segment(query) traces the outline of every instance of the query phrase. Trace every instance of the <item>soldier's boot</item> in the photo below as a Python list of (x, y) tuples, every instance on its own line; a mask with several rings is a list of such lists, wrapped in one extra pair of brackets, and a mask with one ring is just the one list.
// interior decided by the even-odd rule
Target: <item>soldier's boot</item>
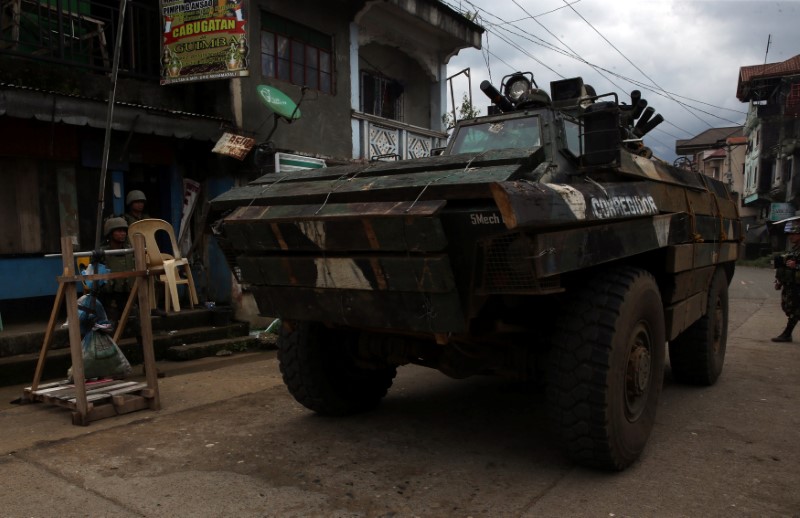
[(797, 319), (789, 319), (789, 320), (785, 329), (780, 335), (771, 339), (772, 342), (792, 342), (792, 332), (798, 321)]

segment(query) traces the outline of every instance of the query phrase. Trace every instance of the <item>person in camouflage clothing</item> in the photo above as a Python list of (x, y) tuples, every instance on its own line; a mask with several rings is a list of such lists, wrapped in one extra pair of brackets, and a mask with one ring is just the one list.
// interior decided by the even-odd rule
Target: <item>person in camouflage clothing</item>
[[(109, 280), (100, 289), (99, 298), (109, 316), (109, 320), (115, 321), (119, 319), (131, 292), (134, 279), (133, 277), (122, 278)], [(131, 248), (127, 235), (128, 224), (124, 218), (118, 217), (111, 217), (104, 223), (104, 234), (107, 240), (100, 250), (110, 250)], [(135, 267), (133, 253), (126, 253), (122, 255), (106, 255), (102, 261), (111, 272), (133, 271)]]
[(147, 200), (145, 194), (139, 190), (132, 190), (126, 197), (126, 211), (123, 215), (124, 220), (130, 225), (137, 221), (150, 218), (150, 216), (145, 212), (145, 208)]
[(781, 307), (788, 319), (787, 325), (783, 332), (776, 337), (772, 338), (772, 342), (792, 342), (792, 331), (800, 319), (800, 220), (795, 219), (786, 223), (784, 230), (791, 245), (791, 249), (786, 253), (776, 257), (775, 262), (776, 272), (775, 289), (781, 289)]

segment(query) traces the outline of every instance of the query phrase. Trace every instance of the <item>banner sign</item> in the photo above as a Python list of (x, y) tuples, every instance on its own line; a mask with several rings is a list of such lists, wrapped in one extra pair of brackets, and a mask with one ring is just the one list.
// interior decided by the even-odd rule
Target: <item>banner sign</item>
[(249, 48), (245, 26), (247, 20), (244, 9), (246, 0), (160, 0), (163, 26), (161, 64), (161, 84), (165, 85), (184, 82), (231, 78), (249, 75), (248, 69)]
[(777, 221), (794, 216), (796, 211), (794, 205), (790, 203), (770, 203), (769, 221)]

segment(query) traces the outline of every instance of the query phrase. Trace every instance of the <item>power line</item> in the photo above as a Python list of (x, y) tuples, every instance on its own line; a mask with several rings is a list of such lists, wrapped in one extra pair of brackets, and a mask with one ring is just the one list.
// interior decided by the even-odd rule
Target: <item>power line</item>
[[(568, 7), (575, 11), (567, 1), (563, 0), (566, 5), (539, 15), (532, 15), (520, 5), (516, 4), (529, 16), (518, 20), (507, 21), (468, 0), (464, 1), (479, 13), (484, 13), (481, 17), (488, 33), (492, 33), (499, 39), (552, 72), (557, 76), (561, 78), (565, 77), (540, 60), (518, 44), (502, 34), (501, 31), (511, 35), (511, 39), (521, 38), (551, 51), (573, 59), (591, 67), (619, 90), (627, 90), (620, 86), (602, 73), (624, 80), (642, 89), (671, 100), (676, 103), (693, 116), (710, 127), (712, 126), (694, 113), (690, 109), (734, 125), (740, 125), (740, 122), (733, 121), (722, 116), (682, 102), (678, 98), (720, 110), (724, 110), (745, 115), (745, 112), (715, 105), (670, 92), (659, 86), (656, 82), (629, 60), (628, 61), (653, 84), (652, 86), (587, 61), (579, 55), (534, 18)], [(529, 18), (533, 19), (545, 30), (569, 50), (562, 49), (530, 33), (515, 23)], [(666, 120), (667, 124), (685, 134), (692, 135), (689, 131), (675, 125), (672, 121)], [(488, 53), (506, 65), (512, 70), (516, 69), (490, 50)], [(577, 14), (599, 34), (599, 31), (577, 12)], [(677, 140), (678, 137), (658, 128), (662, 132)], [(617, 52), (622, 53), (610, 42), (604, 38)], [(500, 21), (498, 23), (490, 21), (487, 16)], [(515, 32), (508, 27), (512, 27), (520, 32)]]
[[(530, 15), (520, 19), (514, 20), (507, 22), (512, 24), (531, 18), (535, 19), (536, 18), (550, 14), (557, 11), (568, 7), (568, 5), (558, 7), (549, 11), (533, 16)], [(572, 4), (578, 3), (582, 0), (576, 0)]]
[[(661, 90), (667, 92), (662, 87), (623, 53), (598, 30), (569, 3), (565, 0), (561, 0), (605, 41), (638, 71), (645, 77), (655, 86)], [(702, 122), (712, 128), (714, 127), (690, 110), (681, 102), (667, 94), (667, 96), (675, 102), (679, 104), (682, 108)]]
[[(501, 23), (493, 23), (483, 17), (484, 22), (497, 30), (503, 30), (517, 37), (525, 39), (535, 44), (552, 51), (574, 59), (591, 67), (618, 89), (624, 91), (625, 89), (617, 84), (601, 73), (601, 71), (613, 76), (629, 82), (641, 88), (671, 100), (682, 106), (687, 112), (690, 108), (710, 116), (738, 126), (740, 123), (721, 116), (714, 113), (708, 112), (694, 106), (688, 106), (675, 98), (685, 99), (693, 102), (711, 107), (745, 115), (747, 113), (737, 110), (718, 106), (667, 91), (655, 83), (655, 89), (649, 85), (627, 77), (615, 72), (594, 64), (581, 57), (570, 48), (568, 52), (545, 41), (533, 35), (536, 40), (532, 39), (525, 30), (516, 25), (514, 21), (509, 22), (487, 11), (467, 0), (467, 3), (478, 12), (483, 12), (501, 21)], [(501, 39), (524, 54), (534, 59), (541, 64), (542, 62), (529, 54), (528, 52), (516, 45), (501, 37)], [(532, 15), (518, 4), (517, 4), (528, 16), (522, 20), (530, 18), (533, 19), (543, 15)], [(690, 132), (677, 126), (669, 120), (668, 124), (685, 133), (690, 134)], [(566, 46), (566, 44), (558, 38), (549, 30), (537, 21), (540, 26)], [(706, 124), (710, 126), (707, 122), (699, 118), (695, 113), (688, 112)], [(522, 33), (516, 33), (507, 27), (510, 25)], [(564, 0), (566, 5), (557, 9), (561, 9), (572, 6)], [(553, 69), (545, 65), (544, 66), (553, 72)], [(487, 28), (487, 33), (492, 31)], [(560, 77), (564, 77), (557, 73), (556, 73)], [(648, 77), (653, 83), (655, 82)], [(614, 47), (618, 52), (620, 51)]]
[[(625, 91), (625, 88), (617, 84), (601, 72), (601, 70), (617, 77), (624, 78), (618, 74), (614, 73), (603, 68), (592, 64), (583, 58), (558, 37), (550, 31), (525, 9), (520, 4), (513, 0), (516, 5), (547, 32), (567, 48), (569, 52), (550, 44), (540, 38), (538, 38), (542, 43), (532, 40), (525, 34), (516, 34), (505, 26), (493, 24), (487, 20), (485, 21), (499, 30), (505, 30), (516, 36), (520, 37), (566, 56), (577, 60), (591, 67), (605, 79), (615, 86), (618, 90)], [(562, 78), (563, 76), (542, 62), (514, 43), (509, 42), (506, 38), (500, 37), (510, 45), (532, 58)], [(668, 124), (689, 135), (691, 133), (669, 121)], [(477, 10), (482, 10), (477, 6), (468, 0), (466, 1)], [(523, 30), (515, 24), (506, 24), (514, 27), (518, 30)], [(500, 16), (492, 15), (496, 18), (505, 22)]]
[(585, 63), (589, 64), (593, 68), (603, 77), (620, 90), (624, 90), (623, 88), (615, 83), (606, 76), (595, 67), (582, 58), (580, 58), (580, 55), (570, 47), (562, 40), (548, 29), (540, 22), (534, 17), (521, 5), (516, 0), (512, 0), (515, 5), (516, 5), (526, 14), (532, 19), (549, 34), (570, 51), (575, 56)]

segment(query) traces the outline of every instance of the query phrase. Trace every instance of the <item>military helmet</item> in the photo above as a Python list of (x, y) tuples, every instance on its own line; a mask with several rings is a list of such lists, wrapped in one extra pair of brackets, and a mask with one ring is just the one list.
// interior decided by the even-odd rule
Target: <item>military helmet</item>
[(121, 228), (128, 229), (128, 223), (124, 218), (120, 217), (113, 217), (106, 220), (104, 224), (104, 236), (109, 236), (112, 231)]
[(140, 190), (133, 190), (128, 193), (126, 197), (126, 207), (132, 203), (136, 201), (146, 201), (146, 197), (144, 193)]

